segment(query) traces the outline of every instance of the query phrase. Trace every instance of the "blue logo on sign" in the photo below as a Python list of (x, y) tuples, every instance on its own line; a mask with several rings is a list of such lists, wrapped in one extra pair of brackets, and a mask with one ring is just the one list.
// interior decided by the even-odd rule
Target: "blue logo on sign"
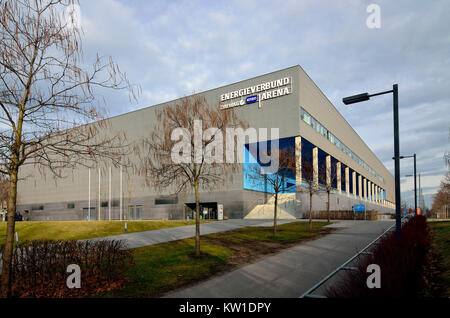
[(354, 205), (354, 211), (357, 212), (365, 212), (365, 206), (364, 204), (360, 204), (358, 205)]
[(253, 95), (246, 98), (246, 104), (248, 104), (253, 103), (257, 101), (258, 97), (257, 95)]

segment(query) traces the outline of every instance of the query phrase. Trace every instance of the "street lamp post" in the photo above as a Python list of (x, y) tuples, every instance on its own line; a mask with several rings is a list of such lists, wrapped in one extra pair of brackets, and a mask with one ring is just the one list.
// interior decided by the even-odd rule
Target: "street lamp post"
[(414, 154), (414, 180), (415, 196), (415, 215), (417, 215), (417, 185), (416, 187), (417, 182), (417, 178), (416, 163), (416, 154)]
[(392, 90), (385, 91), (373, 94), (364, 93), (343, 98), (343, 103), (347, 105), (360, 102), (369, 100), (371, 96), (372, 97), (389, 93), (393, 93), (393, 115), (394, 137), (394, 149), (395, 171), (395, 196), (396, 218), (396, 237), (399, 242), (401, 235), (401, 205), (400, 182), (400, 169), (399, 140), (399, 131), (398, 98), (398, 84), (394, 84)]
[(424, 213), (425, 208), (421, 185), (421, 175), (419, 172), (418, 176), (419, 184), (418, 182), (419, 194), (419, 204), (421, 211), (421, 213)]
[[(414, 156), (400, 156), (400, 159), (406, 158), (410, 158), (413, 157), (414, 159), (414, 190), (415, 214), (417, 214), (417, 182), (416, 165), (416, 154), (412, 155)], [(406, 177), (413, 176), (411, 175), (406, 175)]]

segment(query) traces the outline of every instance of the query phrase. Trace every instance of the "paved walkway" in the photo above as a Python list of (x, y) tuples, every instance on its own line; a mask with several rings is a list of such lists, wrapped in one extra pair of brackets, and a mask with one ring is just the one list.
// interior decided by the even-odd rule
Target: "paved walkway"
[[(124, 240), (126, 243), (129, 249), (135, 248), (172, 241), (194, 237), (195, 235), (195, 225), (184, 226), (164, 229), (139, 232), (118, 235), (88, 239), (81, 241), (116, 240)], [(231, 219), (227, 220), (207, 223), (202, 223), (200, 227), (200, 234), (203, 235), (227, 231), (250, 226), (273, 226), (273, 220), (253, 220)], [(308, 221), (306, 220), (278, 220), (279, 225), (296, 221)], [(1, 253), (0, 255), (0, 275), (2, 270)]]
[[(126, 241), (127, 247), (131, 249), (140, 247), (172, 241), (194, 237), (195, 235), (195, 225), (184, 226), (157, 230), (124, 234), (90, 239), (88, 241), (109, 240), (122, 240)], [(200, 226), (200, 234), (203, 235), (227, 231), (250, 226), (273, 226), (273, 220), (259, 220), (230, 219), (230, 220), (206, 223), (202, 223)], [(304, 220), (292, 220), (279, 220), (278, 225), (298, 221), (306, 221)]]
[(393, 224), (393, 221), (340, 221), (330, 226), (340, 228), (338, 231), (313, 241), (306, 242), (254, 263), (217, 277), (204, 281), (193, 286), (169, 293), (165, 297), (193, 297), (197, 298), (218, 297), (227, 297), (231, 298), (242, 297), (269, 297), (273, 298), (284, 297), (298, 297), (365, 246)]

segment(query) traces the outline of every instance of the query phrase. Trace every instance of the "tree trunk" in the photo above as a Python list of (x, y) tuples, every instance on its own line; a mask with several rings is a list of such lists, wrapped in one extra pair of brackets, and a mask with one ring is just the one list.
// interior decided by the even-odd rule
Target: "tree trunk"
[(194, 185), (195, 192), (196, 208), (196, 217), (195, 236), (195, 256), (198, 257), (200, 256), (200, 217), (199, 219), (200, 211), (199, 196), (198, 185), (198, 181), (196, 181)]
[(312, 192), (310, 192), (310, 200), (309, 215), (309, 227), (311, 231), (312, 229)]
[(273, 236), (275, 237), (277, 233), (277, 211), (278, 197), (278, 193), (275, 193), (275, 198), (274, 215), (274, 219), (273, 232)]
[(327, 221), (330, 222), (330, 192), (332, 192), (328, 190), (328, 194), (327, 192), (328, 196), (327, 209)]
[(18, 168), (14, 171), (9, 174), (10, 179), (9, 186), (10, 186), (8, 202), (7, 208), (8, 216), (6, 236), (6, 243), (4, 249), (3, 262), (2, 266), (1, 287), (1, 297), (11, 297), (11, 280), (12, 260), (14, 245), (15, 219), (16, 204), (17, 192), (17, 182)]

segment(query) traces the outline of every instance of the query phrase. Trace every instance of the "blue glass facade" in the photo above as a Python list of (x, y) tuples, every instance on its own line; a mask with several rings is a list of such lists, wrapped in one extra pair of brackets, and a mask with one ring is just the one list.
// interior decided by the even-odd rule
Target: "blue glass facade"
[(336, 189), (337, 189), (337, 179), (336, 174), (337, 176), (337, 169), (336, 171), (337, 166), (336, 165), (338, 161), (338, 160), (331, 156), (331, 172), (334, 177), (332, 179), (332, 187)]
[(325, 127), (305, 110), (302, 107), (301, 112), (301, 118), (305, 123), (309, 125), (325, 138), (326, 138), (333, 144), (340, 149), (348, 156), (354, 160), (365, 169), (371, 173), (382, 182), (385, 180), (378, 174), (365, 162), (356, 155), (350, 148), (345, 145), (334, 135)]
[(318, 180), (320, 185), (325, 185), (326, 181), (326, 179), (324, 175), (325, 174), (326, 164), (326, 158), (328, 154), (319, 148), (318, 151), (318, 163), (319, 171), (322, 170), (320, 173)]
[(349, 192), (350, 194), (354, 194), (355, 189), (354, 189), (353, 185), (353, 181), (354, 177), (353, 174), (354, 170), (350, 168), (349, 169)]
[[(262, 192), (275, 193), (272, 183), (267, 179), (273, 179), (277, 177), (275, 173), (263, 175), (256, 172), (270, 166), (270, 162), (264, 163), (265, 159), (260, 158), (270, 152), (277, 144), (279, 150), (285, 150), (292, 151), (292, 153), (295, 157), (295, 137), (290, 137), (277, 140), (277, 143), (270, 141), (259, 142), (245, 145), (244, 150), (243, 179), (243, 185), (244, 189)], [(282, 169), (279, 174), (282, 184), (282, 188), (281, 193), (295, 193), (296, 187), (295, 172), (290, 169)]]
[(346, 175), (345, 173), (346, 167), (347, 166), (341, 163), (341, 191), (344, 192), (347, 190), (346, 187)]
[(302, 165), (309, 163), (312, 163), (312, 155), (313, 149), (315, 146), (307, 140), (303, 138), (302, 137), (301, 153)]
[[(268, 180), (277, 176), (274, 174), (267, 174), (263, 179), (259, 174), (254, 172), (269, 166), (270, 162), (266, 163), (262, 160), (261, 155), (271, 151), (276, 144), (280, 150), (289, 150), (295, 157), (295, 137), (277, 139), (276, 142), (270, 141), (247, 144), (244, 147), (243, 182), (243, 189), (269, 193), (274, 193), (274, 189)], [(353, 169), (349, 168), (348, 182), (349, 194), (364, 197), (364, 177)], [(295, 193), (296, 189), (296, 180), (295, 171), (287, 169), (280, 172), (283, 184), (281, 193)], [(301, 152), (301, 157), (302, 165), (309, 164), (311, 165), (313, 160), (313, 150), (316, 146), (302, 137)], [(337, 178), (336, 163), (339, 161), (331, 155), (331, 159), (332, 187), (337, 190)], [(319, 148), (317, 155), (319, 169), (326, 167), (326, 158), (329, 154)], [(341, 163), (341, 190), (344, 194), (347, 191), (346, 186), (346, 176), (345, 171), (347, 166)], [(326, 180), (323, 174), (319, 179), (319, 186), (323, 186)], [(371, 187), (367, 187), (366, 199), (371, 200), (370, 191)], [(385, 200), (386, 196), (385, 190), (382, 189), (382, 199)], [(353, 172), (355, 172), (355, 188), (353, 185)], [(359, 177), (361, 177), (361, 186), (359, 183)]]

